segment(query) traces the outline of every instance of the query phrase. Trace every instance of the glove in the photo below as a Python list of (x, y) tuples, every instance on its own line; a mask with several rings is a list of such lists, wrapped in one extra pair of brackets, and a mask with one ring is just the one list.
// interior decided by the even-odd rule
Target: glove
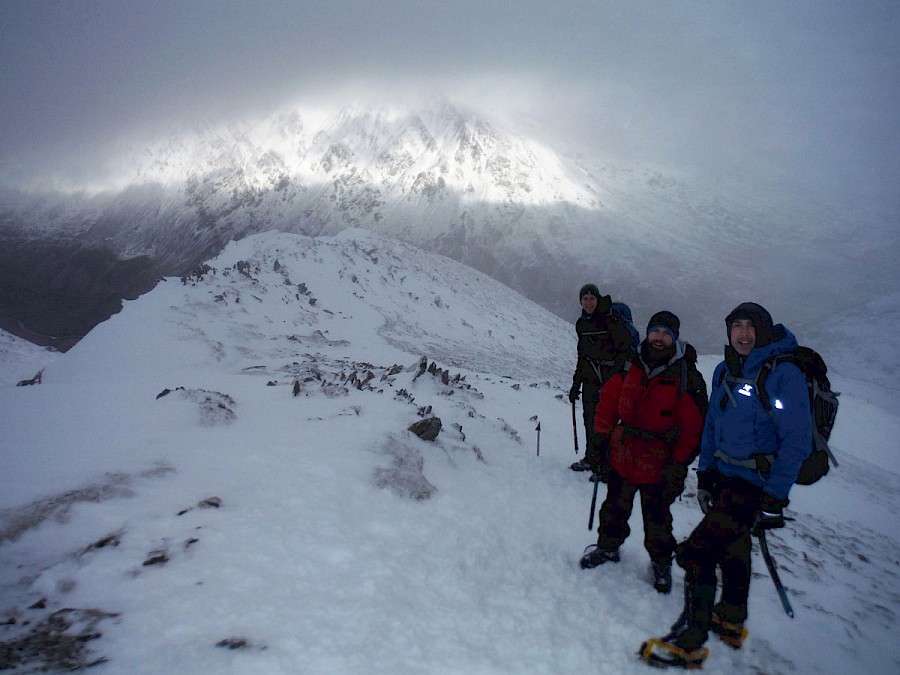
[(708, 490), (702, 489), (698, 489), (697, 494), (697, 500), (704, 515), (710, 511), (713, 503), (713, 494)]
[(751, 532), (754, 536), (758, 536), (766, 530), (783, 528), (785, 525), (785, 521), (783, 513), (783, 507), (787, 505), (787, 500), (782, 500), (776, 499), (767, 494), (763, 498), (760, 508), (755, 517)]
[(717, 479), (717, 474), (709, 470), (697, 471), (697, 478), (698, 490), (705, 490), (711, 492), (715, 490)]
[(603, 466), (599, 466), (592, 468), (592, 472), (589, 478), (590, 482), (599, 482), (607, 484), (609, 479), (609, 473), (610, 469), (605, 465)]
[(585, 459), (591, 467), (591, 472), (590, 480), (593, 482), (601, 482), (606, 483), (608, 478), (609, 464), (609, 460), (608, 439), (596, 434), (591, 438), (587, 440)]
[(665, 502), (670, 505), (676, 501), (684, 490), (685, 480), (687, 473), (687, 466), (671, 459), (663, 471), (663, 493)]
[(697, 499), (703, 513), (707, 514), (711, 508), (714, 500), (713, 495), (716, 485), (716, 474), (710, 471), (698, 471), (697, 475), (698, 483)]
[(581, 386), (579, 382), (572, 385), (569, 391), (569, 398), (570, 402), (574, 404), (579, 398), (580, 394), (580, 390)]

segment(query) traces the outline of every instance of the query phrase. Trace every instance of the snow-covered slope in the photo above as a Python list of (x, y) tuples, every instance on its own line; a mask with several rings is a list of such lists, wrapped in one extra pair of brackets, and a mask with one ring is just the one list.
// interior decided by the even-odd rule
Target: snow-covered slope
[(4, 331), (0, 331), (0, 386), (16, 384), (22, 381), (35, 379), (42, 370), (59, 356), (59, 352), (39, 346)]
[[(271, 233), (234, 242), (206, 268), (183, 280), (172, 277), (110, 319), (46, 368), (41, 386), (0, 388), (0, 643), (35, 646), (32, 668), (55, 647), (55, 669), (107, 659), (96, 673), (639, 673), (635, 652), (642, 639), (665, 631), (680, 611), (680, 573), (672, 596), (652, 590), (638, 514), (620, 564), (582, 572), (576, 561), (595, 535), (586, 530), (591, 484), (567, 468), (574, 457), (571, 408), (564, 396), (574, 359), (572, 326), (482, 275), (424, 251), (357, 230), (330, 239)], [(893, 672), (900, 664), (897, 642), (899, 531), (893, 440), (900, 431), (898, 416), (861, 403), (849, 394), (833, 439), (841, 464), (821, 485), (792, 492), (795, 521), (770, 539), (797, 616), (785, 617), (758, 555), (751, 596), (750, 639), (739, 653), (713, 641), (707, 673)], [(699, 519), (691, 482), (674, 509), (676, 536), (685, 536)], [(406, 427), (436, 415), (443, 427), (434, 442), (415, 437)], [(700, 363), (708, 378), (717, 359), (707, 355)], [(54, 626), (69, 631), (50, 645)]]

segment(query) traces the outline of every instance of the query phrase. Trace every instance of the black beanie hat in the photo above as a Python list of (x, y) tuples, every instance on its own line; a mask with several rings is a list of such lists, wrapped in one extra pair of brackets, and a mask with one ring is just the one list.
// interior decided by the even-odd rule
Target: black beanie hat
[(649, 335), (656, 327), (661, 327), (667, 330), (672, 337), (673, 343), (678, 341), (679, 336), (680, 324), (680, 320), (673, 312), (663, 310), (654, 314), (648, 323), (646, 334)]
[(773, 335), (773, 321), (769, 312), (759, 304), (751, 302), (744, 302), (737, 306), (726, 318), (727, 338), (730, 345), (732, 325), (738, 320), (744, 319), (752, 321), (756, 334), (756, 340), (755, 347), (764, 346), (771, 343)]
[(592, 295), (596, 298), (599, 299), (601, 296), (599, 289), (595, 284), (589, 283), (581, 287), (579, 294), (579, 301), (586, 295)]

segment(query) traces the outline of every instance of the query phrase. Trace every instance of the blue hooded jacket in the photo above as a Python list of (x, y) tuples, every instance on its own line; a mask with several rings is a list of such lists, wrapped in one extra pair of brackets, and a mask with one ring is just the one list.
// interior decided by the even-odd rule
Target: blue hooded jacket
[[(785, 499), (812, 447), (812, 433), (808, 391), (804, 374), (793, 363), (781, 363), (766, 377), (765, 386), (772, 409), (771, 414), (764, 408), (752, 385), (747, 383), (732, 383), (730, 397), (725, 388), (730, 385), (724, 377), (728, 364), (724, 361), (717, 366), (713, 376), (709, 408), (703, 433), (698, 467), (700, 471), (714, 470), (723, 475), (739, 477), (761, 488), (774, 499)], [(744, 360), (741, 378), (755, 382), (761, 368), (770, 358), (793, 349), (797, 344), (796, 337), (779, 323), (773, 330), (775, 339), (767, 345), (754, 348)], [(764, 476), (757, 470), (733, 464), (716, 457), (717, 452), (737, 460), (746, 460), (760, 454), (774, 454), (775, 458), (770, 472)]]

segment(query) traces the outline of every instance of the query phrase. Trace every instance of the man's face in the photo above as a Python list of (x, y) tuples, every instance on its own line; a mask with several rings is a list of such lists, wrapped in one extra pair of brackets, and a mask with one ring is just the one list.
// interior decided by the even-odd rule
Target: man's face
[(747, 319), (739, 319), (732, 324), (730, 338), (731, 346), (742, 356), (747, 356), (755, 346), (756, 342), (756, 330), (751, 320)]
[(590, 294), (586, 294), (581, 297), (581, 305), (584, 310), (589, 314), (593, 314), (597, 307), (598, 303), (598, 299), (594, 295)]
[(657, 326), (648, 334), (647, 339), (650, 347), (656, 350), (663, 350), (673, 346), (673, 340), (671, 334), (665, 328)]

